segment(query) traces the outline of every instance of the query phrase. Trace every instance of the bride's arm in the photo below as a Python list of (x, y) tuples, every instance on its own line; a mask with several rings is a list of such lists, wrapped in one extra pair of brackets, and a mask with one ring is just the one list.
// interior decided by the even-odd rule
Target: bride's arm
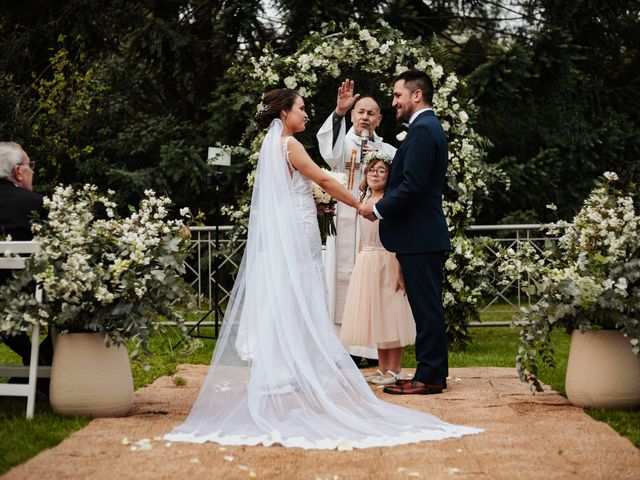
[(293, 137), (288, 143), (289, 151), (289, 159), (294, 167), (302, 174), (313, 181), (334, 198), (343, 203), (359, 210), (362, 205), (354, 195), (335, 179), (320, 168), (310, 157), (300, 142)]

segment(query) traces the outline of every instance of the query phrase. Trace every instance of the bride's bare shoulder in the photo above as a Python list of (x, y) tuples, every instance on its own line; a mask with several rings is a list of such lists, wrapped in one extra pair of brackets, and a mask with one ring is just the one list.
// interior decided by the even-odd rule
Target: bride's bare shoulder
[(302, 147), (303, 149), (302, 145), (299, 140), (292, 136), (288, 136), (290, 137), (282, 137), (282, 143), (285, 144), (285, 143), (290, 146)]

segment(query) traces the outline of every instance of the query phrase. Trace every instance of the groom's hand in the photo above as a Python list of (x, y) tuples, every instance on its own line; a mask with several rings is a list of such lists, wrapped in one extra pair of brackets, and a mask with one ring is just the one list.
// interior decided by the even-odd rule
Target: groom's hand
[(373, 212), (373, 204), (369, 203), (367, 203), (359, 210), (359, 214), (361, 215), (368, 220), (373, 221), (375, 221), (377, 218)]
[(360, 94), (354, 95), (354, 81), (352, 80), (346, 79), (338, 89), (337, 98), (336, 114), (342, 117), (346, 115), (347, 111), (350, 109), (360, 96)]

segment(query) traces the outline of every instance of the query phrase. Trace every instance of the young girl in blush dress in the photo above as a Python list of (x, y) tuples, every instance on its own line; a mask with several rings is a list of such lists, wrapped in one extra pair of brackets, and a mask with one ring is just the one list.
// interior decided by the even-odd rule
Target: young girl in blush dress
[[(398, 380), (404, 378), (401, 372), (402, 352), (404, 346), (415, 343), (416, 327), (404, 288), (400, 265), (393, 253), (386, 250), (381, 243), (378, 231), (378, 221), (372, 222), (360, 217), (360, 248), (353, 270), (346, 298), (341, 335), (341, 341), (346, 345), (378, 345), (379, 368), (376, 374), (365, 376), (370, 383), (381, 385), (393, 384)], [(366, 165), (362, 182), (360, 186), (361, 201), (375, 203), (383, 197), (390, 169), (391, 158), (379, 152), (371, 152), (365, 157)]]

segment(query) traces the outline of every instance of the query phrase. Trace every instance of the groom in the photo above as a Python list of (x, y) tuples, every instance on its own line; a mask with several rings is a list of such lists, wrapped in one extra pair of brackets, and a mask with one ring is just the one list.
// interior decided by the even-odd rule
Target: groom
[(407, 295), (416, 324), (416, 356), (418, 364), (413, 381), (400, 381), (395, 385), (385, 387), (384, 392), (392, 394), (438, 394), (445, 388), (448, 374), (448, 353), (442, 301), (443, 274), (446, 253), (451, 249), (447, 224), (442, 207), (442, 197), (448, 160), (448, 147), (444, 131), (432, 109), (433, 85), (428, 75), (419, 71), (406, 71), (394, 79), (393, 104), (398, 122), (410, 122), (408, 134), (394, 157), (384, 198), (373, 205), (367, 204), (359, 212), (369, 220), (381, 219), (379, 230), (382, 243), (387, 250), (395, 252), (402, 269)]

